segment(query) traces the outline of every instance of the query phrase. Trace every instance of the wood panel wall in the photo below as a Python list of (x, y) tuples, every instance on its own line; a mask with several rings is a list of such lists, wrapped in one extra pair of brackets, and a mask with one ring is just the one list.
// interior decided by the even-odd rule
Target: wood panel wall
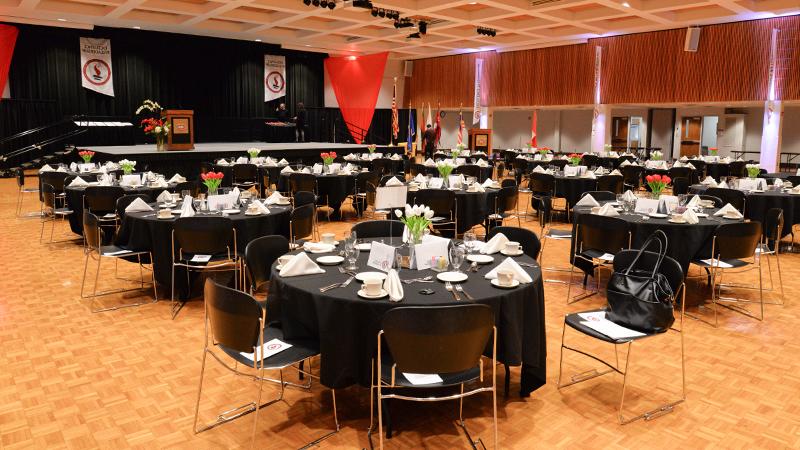
[(780, 97), (786, 100), (800, 100), (800, 16), (778, 18), (707, 26), (702, 27), (699, 49), (696, 53), (684, 51), (685, 29), (680, 29), (593, 39), (584, 44), (502, 53), (487, 52), (419, 60), (415, 60), (409, 95), (413, 104), (441, 102), (443, 107), (472, 106), (475, 57), (484, 58), (484, 91), (488, 105), (498, 107), (523, 106), (579, 105), (592, 103), (594, 52), (596, 45), (603, 48), (601, 87), (601, 101), (608, 104), (635, 103), (642, 104), (759, 101), (767, 100), (770, 39), (772, 28), (781, 28), (777, 89)]

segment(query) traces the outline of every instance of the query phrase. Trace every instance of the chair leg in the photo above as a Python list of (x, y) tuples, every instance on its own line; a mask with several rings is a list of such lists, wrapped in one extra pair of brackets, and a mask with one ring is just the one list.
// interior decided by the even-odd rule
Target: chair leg
[(782, 279), (779, 254), (779, 248), (780, 242), (779, 244), (779, 240), (776, 244), (775, 256), (778, 273), (778, 280), (780, 288), (781, 301), (780, 302), (782, 306), (785, 301), (785, 297)]
[(504, 364), (505, 370), (505, 376), (504, 381), (505, 385), (504, 390), (504, 396), (507, 397), (509, 396), (510, 373), (510, 369), (508, 364)]
[(201, 366), (200, 381), (199, 381), (195, 412), (194, 423), (193, 430), (195, 435), (200, 432), (197, 427), (199, 416), (199, 407), (201, 398), (202, 386), (203, 383), (205, 366), (207, 354), (207, 349), (204, 348)]
[(624, 404), (624, 400), (627, 383), (627, 378), (632, 345), (633, 341), (628, 342), (628, 348), (626, 356), (625, 367), (623, 374), (623, 382), (620, 400), (618, 414), (618, 419), (621, 425), (627, 423), (622, 413)]
[(258, 418), (260, 409), (264, 377), (263, 370), (259, 370), (259, 374), (258, 391), (257, 400), (255, 404), (255, 409), (254, 413), (253, 426), (251, 438), (251, 448), (255, 448), (255, 439), (257, 428), (258, 422)]
[(383, 440), (383, 430), (382, 405), (383, 401), (382, 396), (382, 389), (381, 385), (380, 374), (378, 375), (377, 390), (377, 397), (378, 419), (379, 449), (383, 450), (384, 446)]

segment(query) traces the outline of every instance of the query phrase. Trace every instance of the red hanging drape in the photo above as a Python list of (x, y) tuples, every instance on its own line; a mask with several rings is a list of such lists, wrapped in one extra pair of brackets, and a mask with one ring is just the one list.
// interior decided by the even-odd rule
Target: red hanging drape
[(324, 63), (341, 111), (348, 128), (351, 134), (357, 143), (362, 144), (362, 137), (369, 128), (376, 106), (387, 58), (388, 52), (358, 57), (349, 56), (343, 57), (330, 57), (325, 59)]
[(13, 26), (5, 25), (0, 24), (0, 94), (2, 94), (7, 82), (9, 69), (18, 32), (17, 28)]

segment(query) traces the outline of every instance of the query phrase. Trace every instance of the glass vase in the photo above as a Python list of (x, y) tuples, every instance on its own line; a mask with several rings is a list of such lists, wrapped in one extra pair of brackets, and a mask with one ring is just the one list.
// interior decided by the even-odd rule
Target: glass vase
[(166, 151), (166, 136), (162, 135), (157, 135), (156, 138), (156, 143), (157, 151)]

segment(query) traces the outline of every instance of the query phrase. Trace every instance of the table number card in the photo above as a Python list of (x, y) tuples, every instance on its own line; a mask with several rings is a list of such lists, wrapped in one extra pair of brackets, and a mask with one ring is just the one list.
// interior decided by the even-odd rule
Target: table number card
[(439, 189), (442, 187), (443, 183), (443, 179), (438, 177), (434, 177), (429, 180), (428, 187), (431, 189)]
[(659, 204), (659, 200), (655, 199), (649, 199), (640, 198), (636, 200), (635, 213), (648, 214), (657, 212)]
[(232, 199), (230, 195), (210, 195), (207, 197), (208, 207), (209, 211), (216, 211), (220, 206), (224, 209), (229, 209), (233, 207), (234, 200)]
[(423, 239), (423, 243), (415, 245), (414, 252), (416, 267), (419, 270), (431, 269), (434, 261), (441, 257), (448, 259), (449, 239), (447, 239), (436, 237), (427, 236)]
[(382, 271), (387, 272), (392, 268), (395, 257), (395, 253), (396, 249), (393, 247), (377, 241), (373, 241), (371, 247), (367, 265)]

